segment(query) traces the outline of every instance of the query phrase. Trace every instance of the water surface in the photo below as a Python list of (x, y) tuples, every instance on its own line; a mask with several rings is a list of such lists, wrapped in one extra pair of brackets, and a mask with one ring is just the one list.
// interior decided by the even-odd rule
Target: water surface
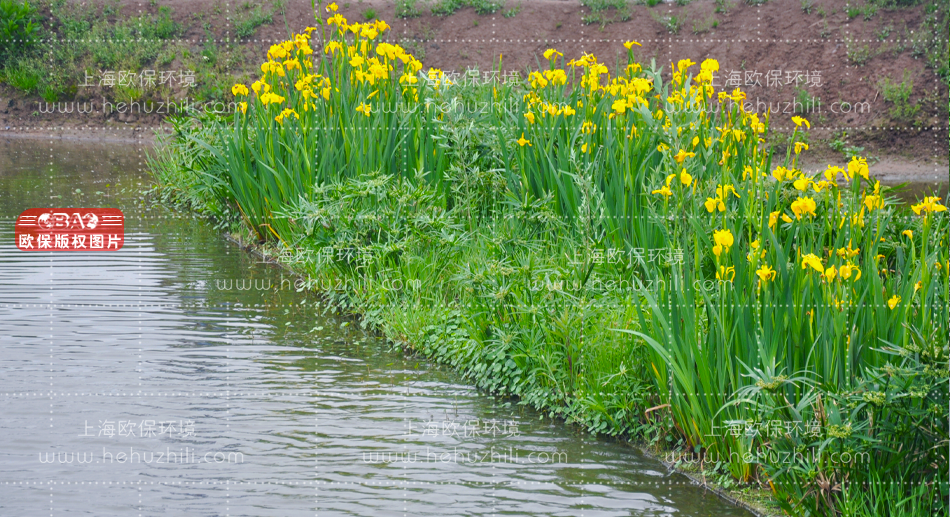
[[(144, 149), (132, 144), (82, 144), (32, 140), (0, 140), (0, 412), (0, 515), (257, 515), (358, 516), (486, 515), (613, 516), (748, 516), (624, 445), (588, 436), (522, 407), (478, 393), (452, 372), (392, 351), (376, 336), (359, 328), (352, 320), (325, 315), (317, 295), (294, 290), (289, 275), (242, 252), (202, 220), (145, 204), (140, 191), (150, 182), (143, 165)], [(101, 207), (120, 207), (126, 215), (126, 242), (121, 252), (21, 252), (14, 247), (13, 228), (17, 214), (29, 207)]]

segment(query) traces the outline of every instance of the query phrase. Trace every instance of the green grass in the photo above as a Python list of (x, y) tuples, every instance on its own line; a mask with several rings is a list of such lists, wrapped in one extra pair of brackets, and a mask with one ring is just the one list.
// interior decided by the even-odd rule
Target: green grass
[(35, 21), (36, 7), (27, 1), (5, 0), (0, 0), (0, 40), (3, 44), (0, 48), (0, 67), (4, 64), (7, 60), (19, 53), (26, 51), (35, 44), (39, 26)]
[(903, 80), (898, 83), (887, 77), (882, 78), (878, 84), (878, 89), (885, 101), (891, 104), (889, 114), (892, 120), (901, 123), (913, 123), (920, 109), (920, 104), (911, 102), (910, 97), (913, 91), (913, 81), (905, 71)]
[(235, 32), (236, 38), (243, 39), (251, 38), (259, 27), (273, 22), (273, 14), (269, 12), (265, 12), (263, 7), (260, 4), (252, 6), (246, 2), (239, 10), (234, 20)]
[(419, 6), (421, 0), (397, 0), (395, 7), (395, 14), (397, 18), (412, 18), (421, 16), (422, 12), (421, 8)]
[[(223, 100), (231, 85), (230, 74), (239, 75), (245, 65), (237, 47), (213, 43), (219, 37), (207, 30), (204, 41), (193, 45), (176, 40), (186, 28), (173, 19), (171, 7), (159, 6), (155, 14), (144, 14), (124, 19), (116, 18), (113, 5), (99, 7), (54, 0), (43, 4), (50, 14), (37, 25), (35, 44), (9, 56), (3, 64), (1, 75), (10, 86), (29, 94), (38, 94), (46, 101), (100, 98), (108, 100), (135, 98), (168, 100), (170, 95), (185, 96), (198, 100)], [(174, 93), (179, 81), (177, 75), (172, 87), (160, 84), (159, 71), (190, 70), (196, 73), (196, 90)], [(239, 30), (249, 35), (269, 18), (260, 16), (260, 7), (248, 6), (241, 8), (236, 20)], [(130, 71), (135, 74), (132, 85), (98, 86), (101, 78), (98, 71)], [(155, 85), (141, 84), (139, 74), (145, 70), (156, 71)], [(81, 85), (86, 81), (93, 86)]]
[(505, 0), (435, 0), (430, 9), (430, 11), (433, 15), (442, 16), (450, 15), (459, 10), (466, 7), (474, 8), (476, 13), (484, 15), (493, 14), (503, 8), (505, 4)]
[[(919, 35), (913, 38), (913, 55), (924, 57), (928, 67), (930, 68), (950, 86), (950, 58), (948, 58), (948, 42), (947, 38), (933, 37), (927, 38)], [(922, 26), (921, 34), (934, 34), (938, 35), (950, 31), (950, 6), (945, 2), (935, 0), (927, 5)]]
[(859, 67), (866, 65), (876, 54), (867, 43), (862, 44), (853, 38), (845, 40), (847, 58), (850, 64)]
[(702, 34), (706, 33), (715, 28), (718, 27), (718, 21), (713, 17), (708, 17), (701, 20), (693, 22), (692, 34)]
[(32, 93), (36, 91), (41, 79), (39, 74), (25, 67), (18, 67), (6, 70), (5, 81), (11, 86), (27, 93)]
[(502, 15), (506, 18), (511, 18), (515, 16), (521, 12), (522, 6), (521, 2), (518, 2), (515, 6), (511, 8), (504, 11)]
[(181, 26), (171, 18), (172, 12), (170, 7), (161, 5), (158, 9), (158, 15), (151, 20), (153, 26), (151, 33), (156, 39), (173, 39), (181, 33)]
[(630, 6), (628, 0), (581, 0), (581, 5), (590, 9), (590, 13), (583, 16), (582, 20), (586, 24), (597, 24), (604, 25), (615, 22), (629, 20), (631, 16)]
[(652, 18), (664, 28), (669, 34), (676, 34), (679, 32), (684, 21), (680, 16), (668, 13), (662, 14), (656, 11), (651, 11), (650, 13)]

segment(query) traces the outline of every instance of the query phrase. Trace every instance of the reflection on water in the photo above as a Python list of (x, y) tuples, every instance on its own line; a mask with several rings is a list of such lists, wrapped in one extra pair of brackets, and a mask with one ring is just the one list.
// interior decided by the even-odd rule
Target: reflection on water
[[(296, 292), (284, 272), (255, 261), (200, 220), (145, 205), (140, 190), (147, 182), (139, 147), (0, 140), (0, 429), (0, 515), (82, 513), (108, 515), (556, 515), (575, 516), (654, 515), (737, 516), (750, 514), (729, 506), (627, 447), (581, 434), (526, 409), (482, 395), (447, 371), (390, 351), (385, 344), (350, 321), (325, 315), (317, 296)], [(126, 215), (126, 243), (120, 252), (20, 252), (13, 245), (15, 216), (28, 207), (120, 207)]]
[(905, 203), (916, 203), (927, 196), (937, 196), (942, 199), (945, 199), (948, 193), (948, 182), (906, 182), (887, 185), (894, 188), (893, 195)]

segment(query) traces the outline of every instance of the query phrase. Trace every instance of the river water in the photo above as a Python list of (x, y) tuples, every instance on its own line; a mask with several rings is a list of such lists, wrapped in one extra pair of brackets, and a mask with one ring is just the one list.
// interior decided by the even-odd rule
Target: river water
[[(349, 319), (324, 315), (317, 295), (296, 291), (288, 274), (241, 251), (204, 221), (146, 204), (141, 191), (150, 183), (143, 160), (146, 149), (134, 144), (83, 144), (36, 140), (0, 140), (0, 507), (0, 515), (186, 515), (417, 516), (421, 515), (708, 516), (749, 516), (622, 444), (592, 437), (521, 406), (480, 393), (451, 372), (397, 352)], [(21, 252), (14, 246), (13, 229), (17, 214), (30, 207), (118, 207), (126, 214), (126, 243), (119, 252)]]

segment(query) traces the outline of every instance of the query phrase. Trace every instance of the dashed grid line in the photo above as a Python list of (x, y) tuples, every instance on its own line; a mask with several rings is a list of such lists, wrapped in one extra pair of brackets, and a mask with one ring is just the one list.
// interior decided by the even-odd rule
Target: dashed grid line
[[(866, 39), (844, 38), (813, 39), (809, 38), (794, 39), (782, 38), (735, 38), (731, 39), (713, 38), (689, 38), (671, 37), (667, 38), (650, 39), (630, 38), (642, 43), (676, 44), (687, 43), (764, 43), (798, 45), (802, 43), (833, 43), (837, 44), (848, 43), (942, 43), (950, 40), (936, 37), (917, 39), (910, 38)], [(287, 38), (257, 38), (249, 39), (227, 38), (179, 38), (157, 39), (143, 38), (125, 39), (121, 38), (109, 39), (82, 38), (78, 39), (62, 38), (43, 38), (39, 39), (0, 39), (0, 43), (59, 43), (63, 44), (78, 43), (131, 43), (190, 43), (194, 44), (207, 43), (256, 43), (273, 44), (283, 42)], [(598, 38), (421, 38), (402, 36), (397, 39), (403, 41), (415, 41), (427, 43), (510, 43), (517, 44), (540, 43), (625, 43), (631, 39)]]
[[(717, 307), (730, 308), (750, 308), (764, 306), (768, 308), (807, 309), (822, 309), (845, 310), (851, 308), (890, 308), (887, 304), (859, 304), (850, 305), (843, 303), (839, 306), (832, 304), (792, 304), (750, 303), (748, 304), (716, 304)], [(226, 305), (173, 305), (149, 304), (141, 305), (133, 304), (125, 305), (121, 304), (99, 305), (58, 305), (51, 308), (140, 308), (144, 307), (186, 309), (196, 308), (205, 309), (222, 309), (226, 311), (232, 309)], [(244, 309), (269, 309), (295, 307), (299, 307), (299, 304), (248, 304), (240, 307)], [(605, 307), (627, 307), (636, 305), (628, 300), (618, 301), (598, 302), (596, 306)], [(504, 303), (506, 307), (527, 311), (541, 307), (546, 305), (527, 305)], [(696, 308), (695, 304), (683, 304), (675, 303), (673, 307), (690, 308)], [(17, 304), (19, 305), (4, 306), (4, 308), (28, 308), (30, 304)], [(452, 308), (452, 304), (431, 304), (435, 307)], [(547, 288), (532, 289), (537, 292), (550, 292)], [(629, 291), (649, 291), (648, 286), (643, 289), (629, 289)], [(34, 305), (35, 308), (45, 308), (51, 306), (45, 305)], [(486, 294), (484, 298), (494, 298), (493, 294)], [(272, 291), (256, 291), (250, 290), (246, 292), (274, 292)], [(627, 290), (618, 289), (613, 292), (626, 292)], [(727, 287), (731, 282), (724, 281)], [(719, 292), (717, 290), (709, 289), (709, 291)], [(943, 305), (936, 305), (937, 309)], [(650, 306), (646, 303), (641, 306)], [(319, 295), (319, 290), (314, 293)]]
[[(257, 392), (252, 391), (244, 392), (237, 391), (231, 392), (174, 392), (162, 393), (128, 392), (55, 393), (47, 392), (22, 392), (0, 393), (0, 397), (21, 398), (28, 399), (32, 397), (83, 397), (106, 398), (141, 397), (201, 398), (205, 397), (218, 398), (229, 396), (234, 398), (275, 397), (294, 397), (309, 398), (322, 396), (340, 398), (371, 396), (414, 397), (432, 398), (434, 393), (428, 392), (391, 391), (375, 392), (362, 391), (344, 392), (335, 392), (323, 390), (306, 390), (304, 391), (279, 391)], [(732, 397), (735, 393), (698, 392), (694, 393), (675, 392), (679, 395), (688, 396), (705, 396)], [(478, 391), (474, 387), (469, 390), (458, 390), (449, 394), (470, 394)], [(600, 395), (607, 395), (603, 392), (591, 392)]]
[[(685, 219), (706, 220), (713, 218), (719, 220), (724, 219), (728, 220), (739, 218), (739, 214), (716, 212), (705, 214), (680, 214), (667, 216), (651, 215), (624, 215), (610, 216), (608, 219), (624, 221), (640, 220), (664, 223), (681, 222)], [(183, 220), (189, 219), (193, 220), (202, 219), (201, 216), (190, 215), (186, 213), (172, 213), (165, 215), (141, 214), (125, 215), (125, 220), (144, 221)], [(890, 221), (907, 223), (920, 220), (924, 217), (913, 214), (892, 214), (888, 215)], [(840, 222), (840, 218), (854, 215), (849, 213), (841, 213), (836, 217), (830, 217), (826, 219), (817, 217), (795, 221), (789, 224), (807, 224), (826, 220)], [(950, 211), (947, 212), (931, 213), (927, 217), (938, 218), (950, 218)], [(294, 217), (283, 215), (272, 215), (270, 220), (295, 219)], [(0, 216), (0, 220), (7, 219), (15, 221), (19, 218), (18, 214), (8, 216)], [(502, 224), (505, 219), (502, 215), (499, 221), (489, 221), (483, 224), (489, 225)], [(568, 216), (555, 214), (551, 217), (557, 217), (567, 221), (574, 220)], [(643, 196), (655, 200), (655, 195), (643, 193)], [(936, 185), (944, 182), (933, 182)], [(865, 219), (870, 221), (870, 215)], [(741, 217), (744, 221), (746, 217)], [(699, 194), (695, 198), (699, 198)]]
[[(172, 131), (169, 125), (142, 125), (132, 126), (125, 122), (125, 126), (7, 126), (0, 128), (0, 132), (6, 131), (10, 132), (27, 131), (68, 131), (73, 130), (109, 132), (114, 131), (131, 131), (142, 132), (146, 130), (161, 131)], [(937, 132), (950, 130), (950, 126), (946, 127), (940, 126), (917, 127), (881, 126), (812, 126), (811, 131), (837, 131), (846, 130), (879, 131), (888, 131)], [(393, 132), (411, 132), (416, 130), (410, 128), (370, 128), (363, 126), (344, 126), (324, 127), (308, 126), (304, 129), (315, 131), (366, 130)], [(770, 126), (769, 130), (773, 130), (781, 132), (792, 132), (796, 130), (795, 126), (784, 126), (774, 127)], [(502, 129), (509, 128), (509, 126), (496, 126), (486, 125), (487, 129)], [(265, 126), (259, 126), (259, 130), (271, 128)]]
[[(556, 483), (509, 481), (496, 481), (493, 474), (493, 480), (481, 482), (431, 481), (391, 481), (375, 482), (371, 480), (356, 482), (338, 482), (314, 480), (310, 481), (288, 481), (284, 480), (271, 482), (218, 480), (204, 481), (179, 481), (165, 482), (147, 481), (129, 482), (123, 481), (109, 482), (103, 481), (102, 484), (157, 485), (223, 485), (227, 488), (231, 485), (308, 485), (312, 483), (315, 487), (320, 485), (327, 486), (339, 485), (344, 486), (356, 485), (373, 486), (380, 486), (380, 484), (394, 484), (402, 483), (406, 486), (415, 485), (457, 485), (462, 484), (491, 485), (494, 494), (494, 487), (501, 484), (524, 485), (580, 486), (599, 485), (659, 486), (666, 485), (671, 487), (677, 485), (692, 486), (696, 483), (676, 482), (670, 480), (651, 482), (627, 482), (619, 481)], [(803, 39), (799, 40), (737, 39), (730, 40), (705, 38), (701, 39), (665, 38), (653, 40), (649, 39), (639, 41), (650, 43), (654, 42), (661, 43), (682, 42), (689, 43), (693, 42), (746, 43), (752, 42), (798, 44), (806, 42), (817, 42), (826, 43), (830, 41), (836, 42), (859, 41), (875, 42), (881, 40), (825, 40), (813, 40)], [(548, 38), (542, 39), (492, 39), (422, 39), (418, 41), (431, 42), (454, 42), (483, 43), (492, 42), (533, 43), (581, 42), (592, 43), (620, 42), (624, 40), (590, 39), (561, 40)], [(220, 40), (206, 39), (178, 40), (195, 42), (214, 41), (225, 42), (242, 41), (246, 42), (251, 40), (233, 40), (229, 38)], [(918, 128), (890, 128), (882, 127), (878, 130), (921, 130)], [(823, 128), (817, 127), (813, 129), (829, 129), (833, 130), (848, 129), (856, 129), (849, 125), (848, 127)], [(69, 486), (71, 482), (58, 482), (52, 481), (48, 484)], [(254, 39), (255, 42), (278, 42), (282, 39), (266, 40)], [(137, 128), (106, 128), (101, 129), (107, 131), (119, 129), (141, 130)], [(795, 129), (793, 128), (770, 128), (778, 131)], [(224, 393), (229, 400), (232, 395), (230, 390)], [(415, 394), (403, 393), (403, 397), (410, 397)], [(934, 131), (943, 131), (947, 128), (935, 128)], [(136, 307), (146, 307), (149, 306), (140, 304)], [(895, 39), (890, 41), (898, 42), (903, 40)], [(935, 142), (939, 141), (935, 132)], [(29, 484), (29, 482), (20, 482), (20, 484)], [(51, 511), (52, 509), (52, 493), (51, 495)], [(209, 307), (199, 305), (195, 307)], [(33, 484), (42, 484), (40, 481)], [(939, 146), (934, 146), (936, 151)], [(228, 16), (229, 23), (232, 20)], [(51, 308), (56, 307), (52, 303)], [(180, 303), (177, 307), (183, 307)], [(277, 307), (281, 305), (269, 305)], [(944, 41), (935, 39), (933, 41)], [(97, 480), (96, 485), (100, 484)]]
[[(584, 487), (589, 486), (627, 486), (634, 487), (697, 486), (693, 481), (678, 481), (670, 478), (659, 481), (624, 481), (608, 480), (584, 482), (580, 481), (553, 482), (537, 481), (505, 480), (483, 481), (476, 480), (466, 481), (424, 481), (380, 480), (348, 481), (286, 480), (251, 481), (233, 480), (213, 480), (191, 481), (187, 480), (165, 481), (108, 481), (2, 481), (0, 484), (11, 486), (39, 486), (48, 485), (71, 486), (156, 486), (160, 485), (175, 486), (215, 486), (220, 485), (243, 486), (307, 486), (311, 485), (332, 486), (362, 486), (366, 487), (385, 486), (495, 486), (503, 485), (518, 486)], [(854, 483), (863, 487), (878, 486), (884, 484), (914, 486), (931, 486), (929, 482), (898, 481), (886, 482), (863, 482)]]

